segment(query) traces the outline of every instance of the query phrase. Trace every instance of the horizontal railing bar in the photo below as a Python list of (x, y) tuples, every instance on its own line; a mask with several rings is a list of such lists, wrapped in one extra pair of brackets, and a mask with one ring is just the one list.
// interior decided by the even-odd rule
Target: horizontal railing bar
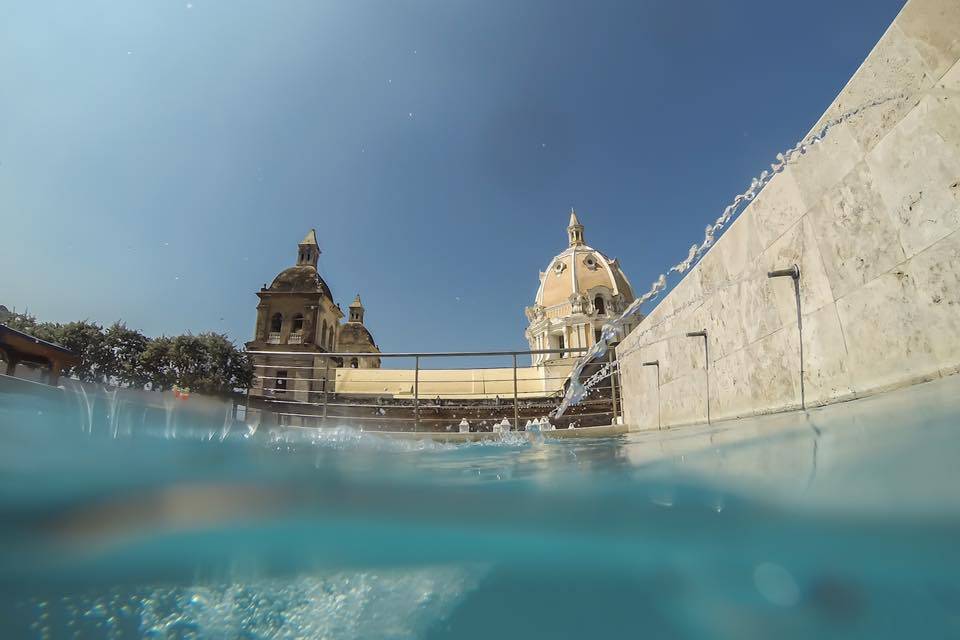
[[(469, 396), (490, 396), (491, 401), (496, 395), (507, 404), (514, 395), (507, 392), (501, 393), (486, 391), (443, 391), (445, 392), (419, 396), (421, 400), (431, 400), (439, 396), (442, 401), (444, 397), (451, 398), (457, 398)], [(547, 398), (558, 397), (559, 390), (550, 393), (539, 391), (522, 391), (518, 392), (521, 398)], [(305, 389), (283, 389), (279, 387), (263, 387), (262, 391), (269, 391), (285, 393), (302, 393), (323, 395), (323, 390), (313, 391)], [(395, 400), (413, 400), (414, 396), (410, 393), (399, 396), (394, 394), (389, 397)], [(350, 396), (361, 395), (356, 393), (338, 393), (331, 391), (330, 395)], [(388, 397), (375, 393), (364, 394), (374, 397)]]
[[(299, 370), (303, 369), (312, 370), (325, 368), (322, 366), (294, 366), (279, 364), (281, 365), (273, 364), (269, 365), (263, 364), (253, 364), (253, 368), (269, 368), (276, 369)], [(337, 368), (332, 368), (333, 372), (337, 370)], [(250, 354), (254, 352), (246, 352)]]
[(249, 354), (280, 356), (278, 355), (297, 356), (326, 357), (356, 357), (389, 358), (436, 357), (470, 357), (528, 355), (533, 355), (563, 353), (579, 353), (588, 351), (588, 347), (571, 347), (563, 349), (557, 349), (518, 351), (463, 352), (415, 352), (371, 353), (335, 352), (289, 352), (254, 350), (245, 351)]
[[(454, 398), (465, 396), (495, 396), (501, 394), (486, 392), (446, 392), (439, 394), (442, 400), (444, 395)], [(283, 392), (288, 393), (323, 394), (324, 390), (299, 390), (287, 388), (287, 389), (264, 387), (263, 391)], [(520, 392), (521, 397), (534, 398), (546, 398), (552, 395), (541, 392), (531, 391)], [(506, 392), (501, 397), (506, 404), (510, 401), (507, 399), (513, 396)], [(413, 395), (399, 397), (393, 396), (393, 399), (408, 399), (413, 400)], [(424, 400), (436, 398), (437, 394), (433, 394), (430, 396), (423, 396), (420, 398)], [(359, 395), (357, 394), (347, 394), (340, 391), (339, 395)], [(335, 391), (330, 393), (335, 395)], [(377, 395), (373, 393), (368, 395)]]
[[(417, 419), (413, 418), (384, 417), (380, 416), (328, 416), (327, 421), (339, 419), (343, 421), (361, 420), (370, 421), (395, 422), (404, 422), (415, 423)], [(607, 415), (612, 413), (610, 410), (605, 412), (597, 412), (577, 414), (567, 414), (559, 418), (551, 418), (551, 422), (554, 420), (572, 420), (590, 416)], [(286, 412), (277, 412), (273, 415), (281, 415), (314, 418), (318, 420), (323, 420), (321, 415)], [(455, 425), (454, 418), (421, 418), (419, 422), (448, 422), (452, 425)], [(486, 420), (492, 424), (497, 422), (492, 419)], [(291, 425), (280, 425), (283, 426), (293, 426)]]
[[(512, 402), (508, 405), (441, 405), (443, 406), (421, 404), (420, 408), (426, 410), (432, 410), (436, 409), (466, 411), (494, 411), (502, 408), (507, 409), (512, 408)], [(328, 403), (328, 407), (360, 408), (377, 409), (412, 409), (412, 405), (383, 405), (348, 403)], [(307, 406), (323, 406), (322, 403), (317, 403), (297, 401), (271, 400), (267, 401), (286, 404), (301, 404)], [(531, 403), (527, 404), (520, 404), (521, 408), (531, 408), (554, 407), (559, 403)], [(609, 405), (611, 401), (607, 400), (597, 400), (583, 401), (577, 406), (598, 405)]]
[[(430, 409), (489, 410), (512, 407), (512, 402), (500, 405), (444, 405), (420, 404), (421, 408)], [(410, 404), (397, 405), (386, 404), (382, 405), (370, 403), (343, 403), (329, 402), (327, 407), (361, 407), (373, 409), (412, 409), (414, 405)], [(315, 402), (278, 399), (272, 398), (262, 398), (265, 403), (286, 404), (295, 404), (300, 405), (322, 407), (323, 403)], [(584, 400), (577, 406), (584, 406), (594, 404), (610, 404), (610, 399), (601, 399), (599, 400)], [(532, 403), (520, 406), (528, 408), (535, 407), (555, 407), (558, 403)]]
[[(273, 369), (282, 370), (320, 370), (324, 369), (324, 365), (308, 366), (296, 366), (276, 363), (274, 364), (257, 364), (251, 365), (255, 368)], [(421, 373), (435, 371), (478, 371), (501, 370), (512, 370), (511, 366), (495, 366), (493, 367), (472, 367), (460, 369), (452, 368), (420, 368)], [(342, 371), (363, 371), (371, 369), (354, 368), (348, 367), (330, 367), (331, 372)], [(523, 378), (527, 380), (536, 379), (565, 379), (569, 376), (554, 376), (556, 377), (532, 378)], [(379, 371), (409, 371), (413, 369), (399, 369), (382, 368), (378, 369), (372, 369)], [(518, 367), (518, 369), (531, 369), (537, 367)], [(276, 377), (274, 376), (264, 376), (267, 377)]]
[[(608, 415), (612, 413), (612, 411), (608, 411), (574, 414), (566, 414), (559, 419), (578, 419), (585, 416)], [(457, 418), (435, 418), (421, 417), (420, 422), (449, 422), (454, 425)], [(457, 417), (459, 418), (468, 419), (471, 425), (477, 424), (476, 420), (481, 420), (481, 418), (467, 416)], [(365, 420), (369, 420), (384, 419), (381, 417), (372, 416), (361, 418)], [(412, 422), (414, 418), (395, 418), (392, 420), (403, 420)], [(483, 419), (484, 422), (492, 422), (492, 418)], [(352, 417), (342, 416), (341, 419), (352, 419)], [(337, 417), (328, 417), (328, 420)], [(509, 421), (509, 416), (502, 416), (507, 417)]]
[[(455, 383), (460, 384), (472, 383), (479, 384), (497, 382), (513, 382), (513, 378), (503, 379), (482, 379), (476, 380), (468, 379), (438, 380), (425, 380), (421, 378), (420, 383), (438, 384), (442, 383), (449, 384)], [(375, 378), (360, 379), (352, 378), (348, 380), (341, 380), (341, 383), (348, 384), (362, 383), (375, 384), (381, 383), (400, 384), (407, 383), (412, 384), (414, 380), (373, 379)], [(269, 380), (279, 380), (310, 381), (321, 382), (325, 380), (324, 378), (302, 378), (286, 376), (287, 377), (267, 375), (253, 375), (254, 379)], [(520, 382), (567, 379), (567, 376), (552, 376), (554, 377), (520, 378)], [(329, 381), (334, 382), (336, 378), (330, 377)], [(421, 370), (421, 374), (422, 372), (431, 370)]]

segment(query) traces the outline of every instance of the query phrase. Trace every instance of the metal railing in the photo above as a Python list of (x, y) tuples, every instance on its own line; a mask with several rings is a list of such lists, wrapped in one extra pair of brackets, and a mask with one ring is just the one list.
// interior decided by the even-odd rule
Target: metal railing
[[(559, 375), (541, 365), (524, 368), (524, 378), (518, 377), (520, 356), (577, 354), (587, 351), (585, 347), (567, 347), (562, 349), (514, 351), (360, 353), (344, 352), (265, 350), (247, 351), (254, 359), (254, 386), (248, 394), (248, 404), (285, 419), (320, 425), (335, 419), (376, 427), (412, 426), (414, 431), (455, 426), (462, 420), (468, 420), (471, 430), (490, 430), (512, 412), (511, 428), (520, 430), (523, 420), (546, 416), (560, 403), (569, 374)], [(577, 411), (564, 420), (579, 424), (586, 422), (616, 423), (619, 415), (619, 398), (616, 377), (610, 376), (610, 383), (596, 398), (585, 401)], [(422, 366), (429, 359), (450, 359), (498, 358), (505, 360), (505, 366), (452, 369), (427, 369)], [(369, 368), (362, 367), (364, 359), (383, 360), (412, 359), (413, 370)], [(503, 369), (502, 373), (482, 374), (492, 369)], [(353, 373), (336, 375), (338, 369)], [(538, 375), (530, 376), (529, 370), (538, 371)], [(361, 366), (349, 367), (354, 360)], [(457, 377), (454, 372), (468, 374)]]

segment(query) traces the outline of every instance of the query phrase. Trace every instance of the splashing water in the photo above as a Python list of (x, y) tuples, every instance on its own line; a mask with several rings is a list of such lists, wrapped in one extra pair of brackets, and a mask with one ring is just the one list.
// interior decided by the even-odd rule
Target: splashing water
[(42, 613), (59, 609), (69, 619), (74, 638), (269, 638), (273, 640), (295, 640), (303, 638), (359, 639), (380, 637), (413, 638), (424, 636), (435, 620), (448, 614), (464, 594), (475, 588), (483, 568), (430, 567), (408, 570), (331, 572), (287, 578), (242, 579), (206, 584), (139, 587), (131, 590), (118, 588), (56, 599), (31, 598), (26, 613), (36, 613), (29, 630), (38, 638), (56, 638), (64, 625)]
[(860, 401), (743, 421), (738, 426), (690, 427), (681, 433), (639, 432), (615, 438), (530, 441), (514, 431), (491, 443), (429, 444), (343, 429), (317, 430), (244, 425), (225, 420), (221, 404), (177, 403), (168, 414), (156, 395), (88, 389), (87, 399), (46, 389), (4, 395), (0, 408), (0, 616), (3, 638), (149, 639), (422, 638), (431, 640), (504, 638), (619, 637), (638, 627), (649, 637), (706, 638), (898, 637), (908, 627), (919, 637), (953, 637), (957, 628), (960, 504), (957, 483), (959, 376)]
[(621, 315), (604, 325), (599, 340), (575, 364), (569, 378), (569, 385), (563, 400), (552, 416), (561, 417), (569, 406), (578, 404), (599, 381), (610, 375), (613, 369), (608, 363), (584, 383), (579, 380), (585, 367), (597, 358), (606, 354), (610, 344), (628, 320), (639, 314), (641, 305), (659, 296), (666, 287), (668, 275), (675, 273), (684, 274), (714, 244), (720, 231), (741, 211), (741, 206), (754, 200), (773, 177), (807, 153), (810, 148), (824, 140), (830, 130), (869, 109), (897, 100), (908, 99), (907, 94), (901, 94), (875, 99), (830, 120), (798, 142), (791, 148), (776, 155), (776, 161), (770, 165), (770, 169), (762, 171), (760, 175), (752, 179), (748, 188), (736, 196), (714, 223), (706, 226), (703, 242), (690, 246), (686, 258), (658, 276), (648, 291), (634, 300)]

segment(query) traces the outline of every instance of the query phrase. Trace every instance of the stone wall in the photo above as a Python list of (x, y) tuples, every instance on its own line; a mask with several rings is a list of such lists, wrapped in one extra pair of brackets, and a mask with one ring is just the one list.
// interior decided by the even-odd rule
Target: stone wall
[[(960, 33), (960, 3), (956, 0), (910, 0), (838, 97), (815, 126), (874, 99), (901, 94), (911, 96), (877, 106), (830, 130), (825, 140), (772, 180), (706, 255), (619, 346), (626, 422), (633, 428), (646, 429), (702, 422), (718, 420), (799, 408), (802, 381), (806, 406), (822, 405), (956, 373), (960, 364)], [(800, 366), (801, 334), (793, 282), (789, 277), (769, 279), (768, 270), (800, 267), (799, 293), (804, 367)], [(687, 331), (707, 331), (707, 339), (686, 337)], [(642, 364), (659, 360), (659, 384), (657, 367)]]

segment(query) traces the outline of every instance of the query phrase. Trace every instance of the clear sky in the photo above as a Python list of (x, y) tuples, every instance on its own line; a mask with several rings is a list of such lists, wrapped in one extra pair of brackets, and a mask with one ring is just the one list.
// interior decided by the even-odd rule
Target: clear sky
[(808, 130), (863, 60), (903, 4), (903, 0), (806, 0), (799, 2), (690, 0), (574, 1), (556, 0), (348, 0), (0, 1), (0, 303), (51, 320), (124, 321), (150, 335), (216, 330), (240, 342), (252, 337), (257, 289), (296, 260), (296, 244), (312, 226), (319, 232), (321, 272), (344, 310), (359, 291), (367, 309), (367, 322), (383, 351), (524, 348), (525, 306), (533, 303), (539, 272), (565, 245), (569, 209), (576, 206), (590, 245), (619, 259), (638, 292), (676, 261), (748, 181)]

